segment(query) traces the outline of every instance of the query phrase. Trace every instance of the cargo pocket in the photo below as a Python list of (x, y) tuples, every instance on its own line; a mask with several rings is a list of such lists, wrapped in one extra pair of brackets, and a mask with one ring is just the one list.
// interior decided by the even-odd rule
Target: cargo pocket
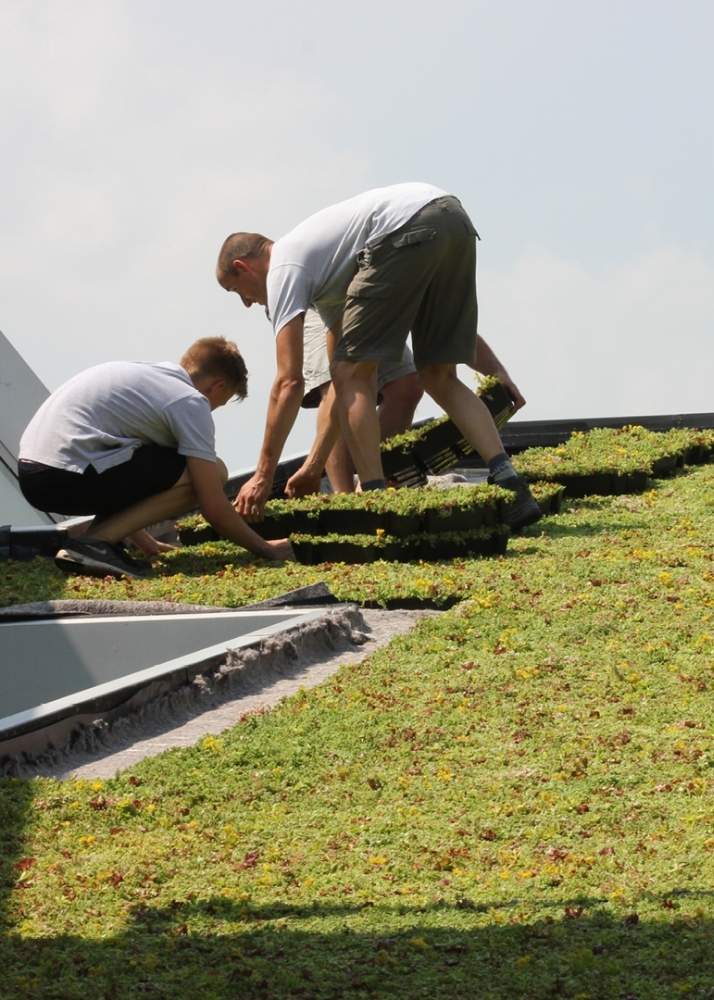
[(389, 283), (380, 278), (377, 269), (372, 263), (371, 258), (360, 260), (358, 254), (358, 270), (354, 277), (347, 287), (346, 298), (364, 299), (386, 299), (389, 294)]
[(401, 233), (395, 234), (391, 239), (392, 245), (396, 248), (400, 248), (415, 245), (434, 240), (437, 235), (437, 231), (432, 228), (423, 227), (418, 229), (411, 229)]
[(392, 290), (389, 283), (378, 277), (375, 268), (371, 266), (365, 267), (359, 269), (347, 288), (346, 299), (355, 298), (388, 298)]

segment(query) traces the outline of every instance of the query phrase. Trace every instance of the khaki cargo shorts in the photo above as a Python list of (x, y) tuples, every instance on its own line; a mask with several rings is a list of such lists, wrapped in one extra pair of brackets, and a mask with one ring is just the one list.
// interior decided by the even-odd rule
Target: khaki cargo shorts
[[(327, 352), (324, 323), (318, 313), (311, 309), (305, 313), (303, 364), (304, 387), (303, 408), (313, 408), (318, 407), (321, 399), (321, 389), (331, 381), (330, 367)], [(378, 391), (385, 385), (404, 376), (414, 374), (416, 370), (411, 350), (405, 345), (398, 361), (393, 361), (380, 363), (378, 369)]]
[(335, 360), (392, 362), (399, 359), (410, 330), (416, 369), (428, 363), (473, 363), (477, 328), (476, 267), (476, 242), (478, 234), (458, 199), (453, 196), (443, 196), (427, 204), (400, 228), (358, 254), (358, 269), (347, 290), (341, 337), (335, 352)]

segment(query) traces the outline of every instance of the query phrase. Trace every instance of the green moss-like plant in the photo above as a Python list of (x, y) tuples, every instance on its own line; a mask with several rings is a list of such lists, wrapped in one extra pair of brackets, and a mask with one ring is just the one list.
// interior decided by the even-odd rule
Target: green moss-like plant
[(530, 483), (530, 489), (532, 494), (538, 503), (544, 516), (557, 513), (560, 511), (563, 499), (565, 495), (565, 488), (562, 484), (555, 482), (547, 482), (537, 481)]
[(146, 759), (109, 778), (0, 780), (2, 834), (0, 903), (2, 996), (19, 1000), (198, 996), (218, 1000), (344, 1000), (478, 997), (506, 1000), (710, 997), (714, 979), (712, 794), (714, 618), (712, 563), (714, 467), (701, 466), (636, 496), (591, 497), (511, 540), (506, 559), (315, 566), (250, 564), (227, 542), (162, 557), (154, 580), (108, 582), (62, 576), (49, 560), (0, 564), (0, 600), (79, 596), (175, 599), (234, 605), (284, 592), (303, 582), (324, 579), (339, 597), (382, 606), (460, 602), (317, 686), (189, 746)]
[(374, 535), (341, 535), (333, 533), (318, 536), (294, 535), (292, 540), (297, 559), (309, 563), (332, 562), (359, 563), (381, 560), (410, 562), (417, 560), (449, 559), (458, 556), (462, 557), (501, 554), (505, 552), (509, 530), (500, 524), (494, 528), (480, 528), (467, 531), (451, 531), (419, 534), (402, 538), (382, 533)]
[[(345, 534), (350, 530), (360, 534), (360, 523), (375, 529), (381, 527), (393, 533), (402, 534), (408, 533), (400, 529), (399, 521), (423, 520), (430, 512), (438, 513), (445, 523), (450, 515), (457, 512), (490, 512), (490, 520), (496, 522), (500, 520), (501, 505), (508, 500), (508, 492), (491, 485), (479, 484), (472, 486), (461, 486), (444, 490), (433, 488), (404, 488), (348, 494), (318, 494), (293, 500), (272, 500), (266, 505), (265, 520), (252, 526), (260, 533), (273, 538), (309, 532), (311, 526), (324, 528), (328, 531), (338, 528)], [(184, 544), (193, 544), (216, 539), (216, 533), (200, 515), (192, 515), (179, 521), (179, 533)], [(417, 524), (409, 523), (409, 534), (425, 528), (425, 523)], [(444, 523), (444, 530), (448, 530), (448, 524)]]
[(640, 491), (648, 486), (648, 477), (665, 474), (682, 465), (688, 454), (695, 454), (702, 442), (701, 433), (680, 429), (662, 433), (653, 432), (638, 426), (628, 426), (618, 429), (598, 428), (586, 433), (575, 431), (564, 444), (556, 447), (528, 449), (514, 458), (514, 467), (528, 479), (558, 481), (565, 483), (569, 492), (577, 493), (579, 478), (596, 477), (590, 485), (590, 493), (608, 493)]

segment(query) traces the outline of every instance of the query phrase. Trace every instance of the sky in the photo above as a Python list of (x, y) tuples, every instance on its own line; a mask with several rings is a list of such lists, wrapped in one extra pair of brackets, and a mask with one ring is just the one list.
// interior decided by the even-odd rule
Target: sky
[[(218, 450), (232, 471), (252, 467), (257, 459), (274, 365), (274, 335), (260, 308), (246, 309), (214, 281), (215, 258), (225, 234), (254, 229), (276, 239), (315, 210), (369, 188), (404, 181), (425, 180), (460, 196), (482, 237), (478, 247), (479, 330), (502, 360), (527, 399), (523, 420), (707, 411), (714, 409), (714, 118), (713, 5), (706, 0), (539, 0), (443, 0), (438, 5), (366, 0), (352, 7), (329, 2), (246, 4), (233, 1), (73, 0), (69, 3), (5, 0), (0, 7), (0, 124), (3, 152), (0, 158), (0, 328), (51, 390), (82, 368), (110, 359), (175, 360), (196, 337), (221, 334), (237, 342), (249, 368), (249, 399), (216, 412)], [(314, 412), (301, 415), (283, 454), (305, 451), (314, 433)], [(427, 400), (418, 415), (440, 412)]]

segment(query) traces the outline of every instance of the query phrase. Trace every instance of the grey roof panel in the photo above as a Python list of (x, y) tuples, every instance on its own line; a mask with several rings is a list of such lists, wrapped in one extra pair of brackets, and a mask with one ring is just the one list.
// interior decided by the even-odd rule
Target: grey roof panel
[(25, 428), (36, 411), (48, 395), (48, 390), (7, 338), (0, 331), (0, 525), (9, 523), (25, 526), (52, 525), (53, 519), (31, 507), (22, 496), (17, 483), (17, 463), (20, 439)]
[(0, 332), (0, 457), (15, 470), (18, 454), (19, 441), (25, 428), (36, 411), (49, 394), (45, 386), (2, 332)]

